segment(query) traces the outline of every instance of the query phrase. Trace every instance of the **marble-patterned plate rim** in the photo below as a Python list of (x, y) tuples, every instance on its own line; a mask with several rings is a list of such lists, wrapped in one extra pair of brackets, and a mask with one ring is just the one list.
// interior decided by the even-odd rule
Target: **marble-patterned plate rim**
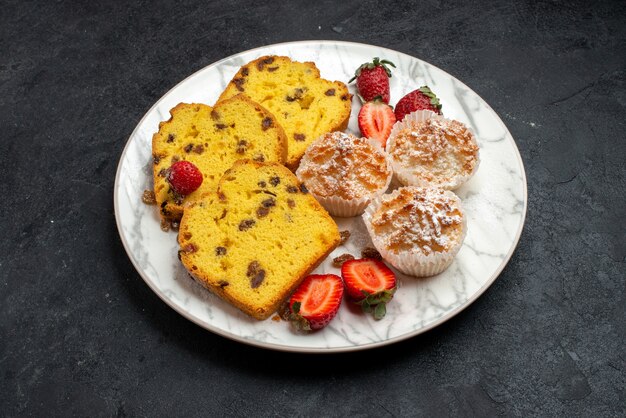
[[(134, 129), (121, 154), (116, 174), (114, 190), (114, 208), (118, 232), (124, 247), (134, 267), (153, 292), (157, 294), (167, 305), (189, 320), (210, 331), (227, 338), (250, 345), (281, 351), (315, 353), (347, 352), (374, 348), (398, 342), (415, 336), (434, 328), (450, 319), (465, 309), (481, 296), (494, 282), (508, 263), (519, 241), (524, 226), (527, 208), (527, 185), (523, 162), (514, 140), (507, 127), (488, 103), (471, 89), (451, 75), (435, 66), (410, 55), (379, 46), (351, 42), (322, 40), (307, 40), (268, 45), (244, 51), (222, 59), (199, 70), (182, 80), (160, 98), (145, 114)], [(191, 312), (168, 296), (153, 277), (141, 266), (134, 252), (124, 228), (125, 218), (121, 216), (120, 203), (122, 196), (122, 166), (126, 159), (133, 138), (148, 116), (169, 96), (188, 80), (210, 68), (217, 67), (240, 56), (252, 53), (259, 57), (273, 48), (307, 46), (335, 46), (347, 48), (371, 48), (372, 57), (386, 53), (395, 54), (409, 60), (414, 60), (444, 74), (459, 86), (476, 97), (495, 117), (504, 132), (503, 138), (510, 141), (519, 170), (518, 174), (522, 183), (523, 205), (516, 230), (509, 243), (509, 247), (501, 262), (489, 277), (463, 302), (426, 325), (400, 335), (378, 341), (361, 344), (333, 347), (310, 347), (285, 343), (277, 344), (242, 336), (208, 321)]]

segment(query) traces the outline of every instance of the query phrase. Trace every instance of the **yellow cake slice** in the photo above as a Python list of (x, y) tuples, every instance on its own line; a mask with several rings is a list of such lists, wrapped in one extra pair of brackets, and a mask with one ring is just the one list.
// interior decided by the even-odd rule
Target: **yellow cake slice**
[(343, 82), (331, 81), (321, 78), (319, 69), (311, 62), (297, 62), (283, 56), (263, 56), (241, 67), (221, 95), (218, 101), (243, 93), (269, 110), (276, 118), (285, 131), (288, 141), (288, 155), (286, 164), (290, 169), (295, 170), (308, 145), (322, 135), (328, 132), (346, 130), (350, 116), (352, 96)]
[(334, 221), (290, 170), (278, 163), (259, 163), (249, 160), (237, 161), (221, 178), (217, 192), (208, 194), (205, 199), (185, 208), (179, 229), (180, 260), (193, 277), (214, 293), (253, 317), (260, 320), (269, 317), (313, 269), (327, 257), (340, 241), (338, 228)]
[[(227, 100), (223, 101), (213, 107), (202, 104), (189, 104), (181, 103), (170, 111), (171, 119), (160, 124), (158, 132), (154, 134), (152, 144), (154, 187), (156, 201), (160, 208), (160, 213), (163, 219), (173, 221), (180, 220), (184, 206), (201, 199), (204, 194), (214, 191), (221, 176), (238, 159), (252, 159), (258, 161), (271, 161), (283, 163), (286, 157), (287, 144), (284, 132), (271, 113), (244, 95), (237, 95)], [(195, 164), (203, 175), (203, 182), (199, 189), (186, 196), (177, 195), (171, 188), (167, 180), (168, 168), (178, 160), (186, 160)]]

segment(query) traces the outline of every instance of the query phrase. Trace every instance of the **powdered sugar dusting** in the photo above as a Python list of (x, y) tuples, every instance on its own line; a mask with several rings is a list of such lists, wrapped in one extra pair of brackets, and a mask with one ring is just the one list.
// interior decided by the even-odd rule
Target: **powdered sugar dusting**
[(401, 122), (401, 127), (393, 135), (389, 149), (394, 165), (394, 169), (402, 181), (406, 184), (423, 186), (434, 185), (448, 189), (456, 188), (470, 177), (478, 166), (478, 146), (475, 138), (471, 131), (461, 122), (440, 117), (433, 117), (423, 121), (407, 120)]
[(309, 146), (303, 158), (297, 171), (297, 175), (306, 185), (312, 193), (322, 197), (337, 196), (344, 199), (356, 199), (368, 196), (383, 190), (388, 183), (391, 173), (391, 169), (386, 152), (365, 138), (360, 138), (344, 132), (333, 132), (325, 135)]
[(383, 197), (381, 205), (372, 215), (371, 224), (378, 240), (382, 242), (388, 251), (396, 253), (403, 251), (417, 252), (428, 256), (434, 252), (445, 252), (456, 246), (460, 245), (459, 239), (462, 235), (463, 214), (460, 208), (460, 200), (452, 192), (448, 192), (441, 189), (429, 188), (403, 187), (395, 193)]

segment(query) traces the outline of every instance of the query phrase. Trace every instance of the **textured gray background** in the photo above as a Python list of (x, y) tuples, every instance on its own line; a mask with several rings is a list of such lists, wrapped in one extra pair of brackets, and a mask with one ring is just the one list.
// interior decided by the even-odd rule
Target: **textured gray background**
[[(146, 1), (135, 3), (2, 1), (0, 5), (0, 185), (0, 416), (158, 416), (223, 414), (237, 416), (405, 416), (409, 415), (618, 416), (626, 415), (626, 264), (626, 3), (622, 2), (448, 1), (408, 2), (386, 1), (210, 2), (197, 0), (172, 3)], [(493, 107), (513, 133), (525, 164), (529, 196), (527, 222), (518, 247), (505, 271), (487, 292), (459, 316), (423, 335), (380, 349), (343, 355), (299, 355), (273, 352), (236, 343), (203, 330), (170, 309), (152, 293), (129, 262), (116, 232), (112, 198), (116, 166), (127, 137), (150, 106), (181, 79), (221, 58), (251, 48), (278, 42), (309, 39), (331, 39), (370, 43), (402, 51), (436, 65), (468, 84)]]

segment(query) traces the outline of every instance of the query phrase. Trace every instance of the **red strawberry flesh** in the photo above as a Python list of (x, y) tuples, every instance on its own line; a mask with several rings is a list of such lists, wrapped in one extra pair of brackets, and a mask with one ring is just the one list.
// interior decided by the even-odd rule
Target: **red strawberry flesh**
[(360, 131), (363, 136), (377, 140), (384, 147), (394, 124), (396, 120), (395, 114), (390, 106), (379, 101), (375, 101), (364, 104), (358, 114), (358, 122)]
[(361, 278), (362, 282), (367, 288), (373, 290), (368, 290), (368, 292), (372, 293), (376, 291), (381, 290), (384, 284), (382, 277), (378, 276), (372, 271), (372, 267), (363, 263), (362, 263), (355, 266), (354, 269), (357, 275), (357, 276)]
[(346, 285), (346, 290), (349, 296), (356, 300), (360, 300), (365, 297), (363, 291), (373, 295), (378, 292), (395, 288), (396, 284), (395, 274), (381, 261), (370, 259), (359, 259), (357, 260), (349, 260), (342, 265), (341, 273)]
[(292, 296), (289, 303), (292, 312), (291, 319), (296, 326), (304, 330), (308, 329), (313, 330), (320, 329), (326, 326), (336, 315), (342, 300), (344, 288), (343, 282), (339, 276), (328, 274), (326, 275), (311, 275), (307, 277), (297, 289)]

